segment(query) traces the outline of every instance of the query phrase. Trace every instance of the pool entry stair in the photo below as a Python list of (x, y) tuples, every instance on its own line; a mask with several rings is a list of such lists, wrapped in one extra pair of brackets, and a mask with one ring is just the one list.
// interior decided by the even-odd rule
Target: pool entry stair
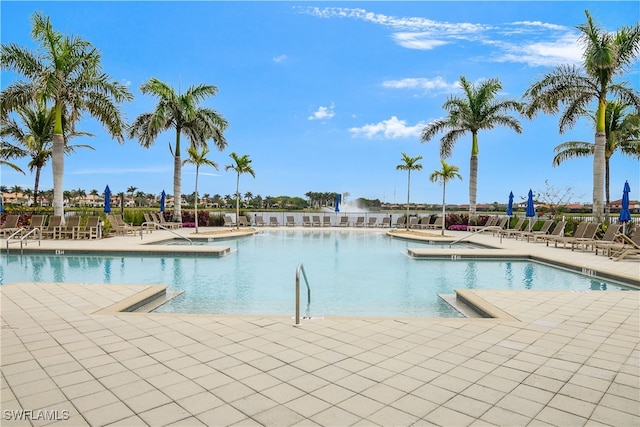
[(307, 310), (310, 304), (311, 294), (309, 283), (305, 272), (303, 263), (301, 261), (296, 268), (295, 287), (295, 303), (296, 307), (295, 320), (295, 326), (301, 326), (300, 317), (300, 274), (302, 273), (307, 289)]

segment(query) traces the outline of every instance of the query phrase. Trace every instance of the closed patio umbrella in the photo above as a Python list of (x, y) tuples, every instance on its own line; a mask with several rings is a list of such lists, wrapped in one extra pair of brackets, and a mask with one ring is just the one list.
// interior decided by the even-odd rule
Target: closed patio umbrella
[[(533, 196), (532, 190), (530, 188), (528, 195), (526, 211), (526, 216), (527, 218), (531, 218), (535, 217), (536, 214), (534, 205)], [(529, 224), (529, 231), (531, 231), (532, 226), (532, 222), (530, 219)]]
[(629, 208), (630, 200), (629, 201), (630, 186), (626, 180), (623, 190), (623, 194), (621, 204), (621, 210), (619, 216), (619, 221), (623, 223), (623, 234), (626, 234), (626, 223), (631, 221), (631, 216)]
[(509, 218), (509, 220), (507, 223), (507, 228), (509, 228), (510, 217), (513, 215), (513, 202), (514, 196), (511, 190), (509, 196), (507, 211), (506, 212), (506, 213)]
[(341, 201), (341, 196), (340, 194), (336, 194), (335, 199), (335, 211), (336, 213), (340, 212), (339, 206)]
[(163, 212), (165, 211), (165, 204), (166, 194), (164, 190), (161, 192), (160, 207), (160, 211)]
[(104, 198), (105, 196), (104, 203), (104, 212), (106, 213), (110, 213), (111, 211), (111, 191), (108, 185), (107, 185), (104, 191)]

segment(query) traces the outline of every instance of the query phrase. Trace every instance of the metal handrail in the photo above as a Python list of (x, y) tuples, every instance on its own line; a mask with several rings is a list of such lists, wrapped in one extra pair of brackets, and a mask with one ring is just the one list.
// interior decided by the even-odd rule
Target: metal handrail
[[(177, 233), (171, 229), (160, 224), (155, 222), (145, 222), (141, 225), (150, 224), (170, 232), (178, 237), (188, 241), (191, 246), (194, 242), (190, 239)], [(140, 236), (142, 241), (143, 235), (143, 229), (140, 230)]]
[[(10, 240), (15, 236), (18, 234), (20, 234), (20, 236), (25, 229), (21, 227), (15, 231), (10, 235), (6, 238), (6, 243), (7, 255), (9, 252), (9, 248)], [(16, 242), (19, 240), (15, 240)]]
[[(449, 244), (449, 248), (451, 248), (454, 244), (459, 242), (467, 238), (479, 233), (483, 232), (487, 230), (501, 230), (503, 229), (499, 226), (487, 226), (468, 235), (462, 237), (454, 241)], [(502, 243), (502, 234), (500, 234), (500, 243)]]
[(296, 293), (295, 298), (296, 309), (295, 320), (295, 326), (301, 325), (300, 318), (300, 273), (302, 272), (307, 288), (308, 292), (308, 300), (307, 305), (311, 304), (310, 303), (311, 294), (309, 284), (303, 264), (302, 262), (297, 265), (296, 271), (295, 292)]

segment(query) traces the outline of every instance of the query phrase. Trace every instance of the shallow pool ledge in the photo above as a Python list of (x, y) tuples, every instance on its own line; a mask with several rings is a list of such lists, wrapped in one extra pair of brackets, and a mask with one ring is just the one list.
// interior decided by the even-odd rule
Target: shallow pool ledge
[(508, 321), (519, 321), (518, 319), (480, 297), (477, 294), (470, 290), (455, 289), (456, 298), (481, 315), (481, 317), (498, 319)]

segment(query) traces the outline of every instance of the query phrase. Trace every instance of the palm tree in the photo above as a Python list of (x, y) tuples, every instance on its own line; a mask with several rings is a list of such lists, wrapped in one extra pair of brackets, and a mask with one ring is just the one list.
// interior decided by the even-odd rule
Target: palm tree
[[(41, 170), (52, 156), (52, 146), (55, 117), (55, 109), (47, 108), (41, 103), (37, 103), (34, 107), (28, 106), (15, 108), (21, 120), (23, 127), (10, 117), (0, 117), (0, 136), (11, 138), (24, 146), (24, 156), (30, 156), (31, 160), (28, 164), (30, 172), (35, 172), (35, 180), (33, 193), (33, 203), (37, 205), (38, 192)], [(70, 145), (66, 143), (65, 148), (65, 154), (74, 153), (76, 148), (94, 148), (89, 145)], [(68, 135), (67, 140), (75, 136), (83, 135), (88, 136), (94, 135), (84, 132), (74, 132)]]
[[(627, 114), (626, 108), (630, 105), (617, 101), (609, 101), (605, 110), (605, 132), (606, 136), (605, 155), (605, 210), (607, 217), (610, 212), (610, 157), (619, 149), (622, 154), (640, 159), (640, 114)], [(555, 155), (553, 159), (553, 166), (558, 166), (564, 161), (572, 158), (592, 156), (595, 150), (595, 144), (583, 141), (568, 141), (558, 145), (554, 149)], [(596, 117), (591, 115), (595, 123)]]
[(429, 178), (431, 182), (440, 181), (443, 187), (442, 210), (442, 229), (441, 236), (442, 234), (444, 237), (446, 226), (445, 216), (446, 212), (446, 203), (445, 199), (446, 183), (451, 180), (455, 178), (462, 180), (462, 177), (459, 173), (459, 168), (456, 166), (447, 164), (443, 159), (440, 159), (442, 166), (440, 170), (437, 170), (432, 173)]
[(195, 186), (194, 197), (195, 201), (194, 202), (195, 210), (194, 208), (195, 218), (195, 229), (196, 235), (198, 232), (198, 213), (197, 209), (198, 203), (198, 184), (199, 170), (200, 166), (210, 166), (218, 170), (218, 164), (211, 160), (206, 158), (206, 156), (210, 150), (206, 145), (201, 148), (201, 151), (198, 151), (196, 147), (192, 146), (188, 147), (187, 151), (190, 157), (183, 162), (186, 163), (193, 163), (196, 168)]
[(174, 221), (181, 221), (181, 136), (184, 134), (190, 142), (190, 146), (199, 147), (207, 145), (207, 140), (212, 139), (217, 148), (221, 151), (226, 147), (227, 143), (223, 135), (228, 125), (227, 120), (215, 110), (210, 108), (199, 107), (199, 102), (217, 93), (217, 87), (212, 85), (197, 85), (189, 87), (184, 94), (179, 94), (170, 86), (155, 78), (151, 78), (140, 87), (142, 93), (151, 95), (159, 99), (154, 111), (150, 113), (143, 113), (136, 119), (129, 129), (129, 137), (138, 139), (141, 145), (147, 148), (153, 144), (161, 132), (174, 129), (176, 133), (174, 146), (170, 148), (174, 161)]
[(71, 37), (54, 30), (49, 18), (37, 12), (32, 17), (32, 35), (34, 40), (39, 43), (39, 50), (35, 53), (14, 44), (2, 45), (0, 49), (0, 64), (3, 69), (14, 71), (25, 76), (30, 82), (16, 81), (5, 88), (0, 99), (0, 111), (4, 115), (32, 102), (51, 102), (55, 111), (55, 116), (52, 147), (52, 163), (54, 187), (53, 207), (55, 215), (64, 216), (64, 201), (63, 186), (65, 139), (75, 128), (75, 124), (85, 112), (100, 122), (111, 136), (120, 142), (124, 142), (123, 134), (124, 123), (117, 103), (131, 100), (133, 96), (124, 85), (110, 79), (101, 69), (101, 53), (88, 42), (78, 37)]
[(518, 120), (507, 113), (511, 111), (518, 111), (522, 108), (518, 101), (509, 99), (496, 99), (496, 95), (502, 90), (502, 85), (498, 79), (489, 79), (476, 85), (467, 81), (463, 75), (459, 80), (465, 96), (463, 98), (450, 96), (441, 108), (448, 111), (448, 116), (429, 123), (423, 130), (421, 136), (421, 142), (426, 142), (442, 131), (446, 132), (440, 141), (440, 158), (446, 158), (450, 156), (455, 142), (462, 136), (469, 132), (472, 136), (469, 179), (469, 222), (476, 224), (476, 208), (478, 157), (479, 152), (478, 141), (478, 131), (483, 130), (489, 130), (499, 125), (509, 127), (518, 133), (522, 132), (521, 126)]
[(410, 176), (412, 170), (422, 170), (422, 165), (418, 161), (422, 159), (422, 156), (410, 157), (406, 153), (402, 152), (402, 161), (404, 162), (396, 166), (396, 170), (408, 170), (408, 182), (407, 205), (407, 211), (405, 224), (407, 231), (409, 228), (409, 217), (410, 195)]
[(594, 157), (593, 168), (593, 213), (594, 221), (603, 222), (603, 195), (606, 155), (606, 107), (609, 94), (614, 95), (616, 99), (640, 109), (640, 98), (636, 91), (613, 81), (616, 76), (625, 72), (627, 68), (633, 65), (640, 50), (640, 24), (630, 27), (624, 26), (614, 33), (608, 32), (595, 25), (589, 12), (585, 10), (587, 22), (576, 27), (581, 33), (581, 39), (585, 47), (583, 55), (583, 69), (565, 65), (556, 68), (529, 87), (524, 96), (530, 100), (526, 112), (529, 117), (533, 117), (538, 111), (551, 114), (559, 113), (561, 104), (566, 107), (559, 120), (559, 128), (560, 134), (572, 127), (585, 112), (593, 101), (597, 101), (596, 118), (596, 129), (593, 153)]
[(236, 195), (236, 225), (239, 229), (239, 198), (240, 200), (239, 183), (240, 175), (244, 173), (248, 173), (255, 178), (255, 173), (251, 165), (252, 161), (247, 154), (239, 156), (233, 151), (230, 156), (234, 163), (229, 165), (225, 166), (225, 171), (230, 169), (234, 170), (237, 174)]

